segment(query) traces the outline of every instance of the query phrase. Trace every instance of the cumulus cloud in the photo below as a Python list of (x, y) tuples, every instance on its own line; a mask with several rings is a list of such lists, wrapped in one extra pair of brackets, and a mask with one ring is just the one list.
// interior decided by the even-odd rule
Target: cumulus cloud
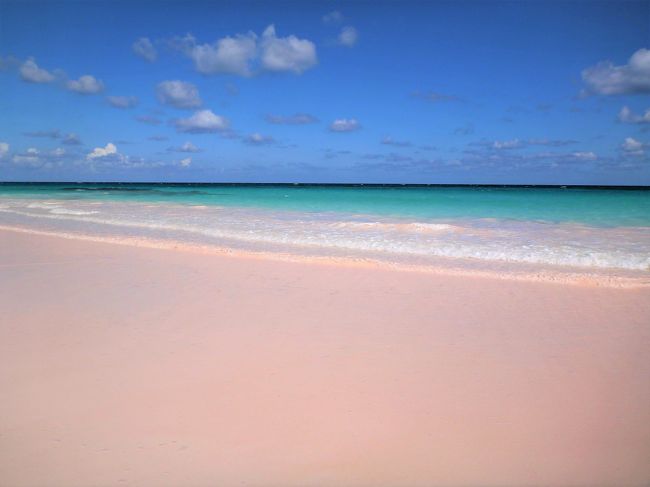
[(77, 135), (73, 133), (68, 133), (64, 138), (62, 142), (63, 144), (70, 145), (81, 145), (82, 143)]
[(157, 51), (148, 37), (142, 37), (133, 43), (132, 48), (134, 53), (140, 57), (150, 62), (156, 61), (157, 57)]
[(626, 123), (640, 123), (638, 124), (646, 123), (650, 123), (650, 108), (646, 110), (644, 114), (640, 115), (634, 114), (630, 108), (626, 106), (621, 108), (618, 117), (619, 121)]
[(233, 37), (228, 36), (218, 40), (211, 44), (198, 44), (195, 38), (189, 34), (183, 38), (177, 38), (172, 44), (185, 53), (194, 63), (196, 70), (203, 74), (211, 74), (224, 73), (242, 76), (248, 76), (252, 75), (251, 64), (257, 54), (257, 38), (254, 33), (250, 32), (246, 34), (239, 34)]
[(317, 63), (316, 49), (314, 43), (305, 39), (300, 39), (292, 35), (283, 38), (277, 37), (274, 25), (270, 25), (264, 30), (260, 44), (261, 48), (261, 61), (263, 68), (272, 71), (288, 71), (299, 74), (312, 67)]
[(327, 24), (332, 23), (337, 23), (342, 22), (344, 18), (341, 12), (336, 10), (325, 14), (322, 18), (323, 22)]
[(176, 120), (175, 124), (176, 128), (179, 132), (192, 133), (211, 133), (228, 130), (229, 126), (229, 121), (224, 117), (215, 114), (209, 109), (196, 111), (191, 117)]
[(265, 118), (268, 123), (280, 125), (302, 125), (314, 123), (318, 122), (318, 119), (312, 115), (305, 113), (294, 113), (296, 114), (286, 116), (280, 115), (267, 114)]
[(292, 35), (285, 37), (277, 37), (274, 25), (269, 25), (260, 37), (252, 32), (230, 36), (219, 39), (213, 43), (199, 44), (195, 37), (190, 34), (183, 37), (174, 38), (171, 42), (171, 47), (180, 51), (193, 60), (196, 70), (204, 74), (217, 74), (221, 73), (232, 74), (245, 77), (254, 75), (259, 70), (264, 70), (278, 72), (292, 72), (298, 75), (317, 64), (316, 49), (314, 43), (306, 39), (300, 39)]
[(257, 133), (253, 133), (243, 139), (243, 142), (249, 145), (266, 145), (271, 144), (275, 142), (273, 137), (264, 135)]
[(180, 165), (183, 167), (188, 167), (190, 166), (192, 161), (191, 157), (186, 157), (188, 158), (185, 158), (180, 161)]
[(626, 155), (632, 155), (637, 156), (644, 155), (645, 151), (644, 150), (647, 144), (645, 144), (631, 137), (627, 137), (621, 145), (621, 148)]
[(187, 109), (200, 107), (202, 103), (197, 87), (191, 83), (176, 80), (164, 81), (158, 84), (156, 91), (159, 102), (163, 104), (172, 106), (183, 109)]
[(104, 87), (103, 82), (97, 79), (91, 75), (83, 75), (77, 80), (69, 80), (66, 85), (69, 90), (81, 94), (96, 94), (103, 91)]
[(137, 97), (131, 96), (108, 96), (107, 100), (110, 105), (115, 108), (126, 109), (135, 107), (138, 103)]
[(354, 27), (350, 26), (345, 26), (347, 27), (343, 27), (338, 37), (338, 42), (339, 44), (347, 47), (351, 47), (355, 45), (358, 39), (358, 32)]
[(179, 147), (169, 147), (167, 150), (171, 152), (176, 152), (195, 153), (200, 152), (200, 149), (193, 144), (193, 143), (188, 141)]
[(4, 142), (0, 142), (0, 159), (4, 159), (4, 157), (8, 154), (10, 147), (10, 146), (8, 143)]
[(330, 131), (335, 132), (351, 132), (360, 129), (360, 125), (358, 121), (352, 118), (353, 119), (337, 119), (332, 122), (329, 127)]
[(86, 155), (86, 159), (90, 160), (109, 157), (118, 155), (117, 148), (114, 144), (109, 142), (105, 147), (98, 147), (93, 149), (93, 151)]
[(28, 148), (25, 153), (13, 155), (12, 162), (17, 165), (32, 167), (38, 167), (42, 165), (42, 162), (40, 158), (38, 149), (34, 148)]
[(631, 94), (645, 94), (650, 93), (650, 50), (641, 48), (632, 55), (626, 64), (618, 66), (609, 61), (603, 61), (582, 71), (582, 78), (587, 87), (588, 92), (606, 95)]
[(46, 70), (38, 67), (34, 59), (30, 57), (20, 66), (19, 71), (21, 77), (24, 81), (34, 83), (49, 83), (55, 80), (55, 76)]

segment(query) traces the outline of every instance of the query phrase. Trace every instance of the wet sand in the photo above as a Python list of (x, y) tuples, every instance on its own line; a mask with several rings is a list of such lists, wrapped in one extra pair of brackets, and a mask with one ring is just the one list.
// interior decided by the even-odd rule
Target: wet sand
[(0, 231), (0, 485), (177, 485), (372, 486), (491, 485), (646, 485), (650, 484), (650, 288), (622, 289), (427, 274), (385, 269), (289, 262), (114, 245)]

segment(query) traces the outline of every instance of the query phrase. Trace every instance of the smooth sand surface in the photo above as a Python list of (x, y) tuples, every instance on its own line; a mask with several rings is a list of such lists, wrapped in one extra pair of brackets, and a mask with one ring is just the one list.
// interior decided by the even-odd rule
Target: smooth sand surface
[(650, 485), (650, 290), (596, 288), (481, 278), (456, 277), (332, 265), (280, 262), (85, 242), (2, 231), (0, 235), (0, 485), (273, 486)]

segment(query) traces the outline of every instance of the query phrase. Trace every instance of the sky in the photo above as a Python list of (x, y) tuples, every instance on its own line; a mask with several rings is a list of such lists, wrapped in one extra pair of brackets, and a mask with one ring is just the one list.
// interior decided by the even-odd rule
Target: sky
[(0, 0), (0, 181), (114, 181), (549, 184), (650, 185), (650, 2), (423, 2), (287, 2), (155, 1), (15, 2)]

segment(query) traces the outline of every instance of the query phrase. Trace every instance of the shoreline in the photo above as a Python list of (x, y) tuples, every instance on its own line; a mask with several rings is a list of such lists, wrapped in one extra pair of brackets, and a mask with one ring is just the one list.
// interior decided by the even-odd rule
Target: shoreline
[[(508, 263), (509, 269), (490, 270), (482, 269), (490, 265), (486, 262), (473, 263), (475, 267), (458, 265), (465, 259), (455, 258), (446, 259), (445, 265), (413, 265), (389, 262), (376, 259), (364, 259), (328, 256), (313, 256), (267, 251), (259, 251), (236, 249), (211, 245), (190, 244), (169, 239), (161, 239), (126, 237), (108, 237), (67, 232), (60, 232), (4, 225), (0, 225), (0, 231), (28, 234), (83, 241), (144, 248), (159, 249), (255, 259), (266, 259), (274, 261), (322, 265), (333, 265), (385, 269), (445, 276), (470, 277), (526, 282), (542, 282), (576, 286), (622, 288), (650, 288), (650, 276), (634, 277), (624, 276), (622, 272), (601, 270), (597, 271), (562, 269), (547, 265), (523, 264)], [(535, 272), (529, 268), (539, 268)]]
[(620, 289), (428, 274), (367, 267), (320, 265), (117, 245), (5, 231), (0, 233), (0, 395), (0, 483), (11, 485), (144, 485), (423, 486), (568, 485), (643, 486), (649, 481), (650, 431), (650, 329), (650, 290)]

